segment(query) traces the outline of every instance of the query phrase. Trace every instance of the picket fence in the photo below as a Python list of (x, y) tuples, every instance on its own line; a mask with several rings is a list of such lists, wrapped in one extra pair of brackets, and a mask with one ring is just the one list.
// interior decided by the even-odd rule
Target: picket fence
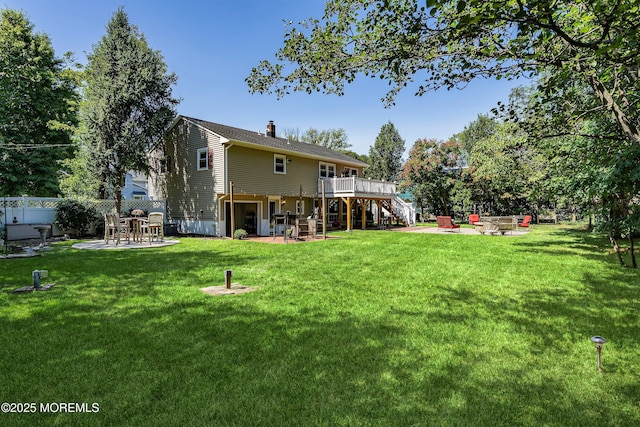
[[(54, 223), (56, 206), (64, 199), (56, 198), (44, 198), (23, 196), (21, 197), (6, 197), (0, 198), (0, 226), (2, 228), (22, 225), (43, 224), (47, 224), (52, 225), (52, 236), (59, 236), (63, 235), (63, 231), (56, 227)], [(140, 209), (150, 212), (162, 212), (166, 216), (166, 204), (165, 200), (130, 200), (129, 199), (121, 201), (121, 211), (128, 212), (133, 209)], [(105, 212), (113, 211), (115, 208), (115, 200), (94, 200), (84, 202), (86, 205), (94, 207), (100, 215)], [(10, 240), (11, 233), (5, 234)], [(38, 235), (34, 230), (33, 234)]]

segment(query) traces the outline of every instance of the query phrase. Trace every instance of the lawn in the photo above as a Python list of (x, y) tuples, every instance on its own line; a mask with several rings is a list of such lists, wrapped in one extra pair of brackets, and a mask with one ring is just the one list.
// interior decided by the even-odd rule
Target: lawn
[[(65, 242), (38, 258), (0, 260), (0, 397), (3, 402), (36, 403), (37, 413), (0, 413), (1, 425), (104, 425), (335, 426), (531, 426), (640, 425), (639, 286), (639, 271), (619, 267), (603, 237), (574, 229), (546, 225), (520, 237), (362, 231), (334, 234), (340, 238), (301, 244), (275, 245), (259, 242), (188, 238), (171, 247), (125, 251), (80, 251)], [(258, 290), (240, 295), (208, 296), (199, 288), (224, 284), (225, 269), (234, 270), (233, 281)], [(17, 295), (10, 291), (30, 283), (33, 269), (48, 269), (54, 290)], [(597, 373), (593, 334), (609, 339), (602, 353), (603, 373)], [(61, 410), (60, 402), (80, 403), (99, 412), (72, 413)], [(55, 403), (42, 413), (40, 404)]]

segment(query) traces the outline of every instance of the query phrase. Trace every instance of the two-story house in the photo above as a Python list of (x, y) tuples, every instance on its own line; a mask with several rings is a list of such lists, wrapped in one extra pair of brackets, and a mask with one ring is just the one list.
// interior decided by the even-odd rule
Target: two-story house
[(126, 173), (125, 178), (125, 185), (121, 190), (122, 198), (128, 200), (148, 200), (147, 188), (148, 184), (147, 185), (148, 180), (146, 176), (140, 173), (131, 171)]
[[(327, 222), (351, 229), (358, 223), (363, 227), (384, 212), (393, 213), (393, 205), (398, 202), (394, 183), (363, 179), (363, 172), (367, 164), (344, 154), (319, 146), (277, 137), (274, 122), (269, 122), (265, 131), (250, 131), (179, 115), (167, 132), (163, 151), (157, 150), (149, 154), (154, 170), (149, 179), (149, 194), (155, 199), (166, 199), (167, 217), (176, 223), (181, 233), (217, 236), (231, 236), (234, 229), (244, 228), (249, 234), (267, 236), (274, 232), (273, 218), (275, 214), (287, 212), (305, 217), (322, 215), (322, 200), (324, 195)], [(406, 221), (410, 223), (412, 214), (408, 211)]]

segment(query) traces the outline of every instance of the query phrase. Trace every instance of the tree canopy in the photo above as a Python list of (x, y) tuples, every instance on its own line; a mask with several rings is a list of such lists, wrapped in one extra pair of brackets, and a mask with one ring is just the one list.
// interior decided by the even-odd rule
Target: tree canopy
[(71, 134), (77, 124), (78, 78), (75, 71), (69, 68), (70, 54), (63, 59), (56, 57), (50, 39), (44, 34), (34, 32), (34, 27), (21, 12), (5, 9), (1, 11), (0, 28), (0, 193), (7, 195), (57, 196), (59, 192), (58, 175), (60, 167), (58, 162), (72, 154)]
[(172, 97), (172, 86), (177, 80), (176, 75), (168, 72), (160, 52), (152, 50), (136, 27), (129, 23), (127, 15), (121, 8), (113, 16), (107, 25), (105, 36), (93, 47), (86, 70), (86, 85), (85, 98), (81, 110), (84, 129), (82, 140), (86, 145), (92, 147), (93, 172), (99, 179), (101, 187), (99, 197), (113, 196), (119, 209), (122, 188), (126, 173), (130, 170), (147, 173), (149, 166), (146, 153), (162, 141), (164, 133), (176, 115), (174, 109), (179, 101)]
[(475, 78), (513, 78), (535, 76), (544, 77), (542, 92), (548, 100), (559, 101), (558, 94), (568, 97), (574, 85), (589, 87), (591, 102), (579, 111), (563, 110), (565, 124), (577, 124), (587, 115), (605, 111), (627, 138), (640, 145), (640, 135), (637, 112), (640, 101), (637, 88), (640, 65), (639, 45), (640, 6), (636, 0), (431, 0), (424, 3), (416, 0), (328, 0), (322, 20), (313, 18), (288, 27), (283, 46), (276, 54), (275, 61), (262, 60), (246, 79), (253, 92), (270, 92), (283, 96), (293, 91), (319, 92), (343, 94), (345, 85), (362, 75), (387, 80), (392, 87), (385, 97), (386, 104), (392, 104), (398, 91), (418, 80), (417, 95), (436, 89), (462, 87)]
[(457, 181), (461, 176), (462, 170), (459, 166), (459, 160), (462, 150), (461, 145), (455, 141), (444, 142), (431, 139), (418, 139), (410, 150), (408, 160), (404, 163), (400, 177), (402, 181), (402, 187), (412, 191), (419, 206), (430, 206), (436, 214), (451, 215), (451, 193)]
[(329, 129), (320, 131), (314, 128), (310, 128), (299, 137), (301, 141), (324, 147), (341, 152), (347, 151), (352, 146), (348, 142), (348, 137), (345, 130), (341, 128), (339, 129)]

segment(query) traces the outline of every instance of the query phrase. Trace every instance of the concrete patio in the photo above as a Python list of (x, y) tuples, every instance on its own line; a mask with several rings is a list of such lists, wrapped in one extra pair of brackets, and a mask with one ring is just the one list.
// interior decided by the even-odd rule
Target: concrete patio
[(180, 242), (177, 240), (169, 240), (165, 239), (164, 241), (153, 241), (150, 245), (148, 241), (138, 242), (130, 241), (132, 242), (122, 241), (117, 245), (111, 241), (108, 245), (104, 240), (97, 240), (81, 242), (73, 244), (72, 247), (76, 249), (103, 250), (113, 250), (120, 249), (124, 250), (129, 249), (143, 249), (163, 247), (173, 245)]
[[(415, 227), (401, 227), (391, 228), (390, 231), (399, 232), (425, 233), (436, 234), (454, 234), (477, 235), (483, 235), (474, 228), (461, 227), (455, 231), (440, 229), (434, 226), (417, 226)], [(527, 234), (529, 230), (508, 230), (503, 236), (499, 233), (495, 233), (495, 235), (509, 237), (521, 236)]]

